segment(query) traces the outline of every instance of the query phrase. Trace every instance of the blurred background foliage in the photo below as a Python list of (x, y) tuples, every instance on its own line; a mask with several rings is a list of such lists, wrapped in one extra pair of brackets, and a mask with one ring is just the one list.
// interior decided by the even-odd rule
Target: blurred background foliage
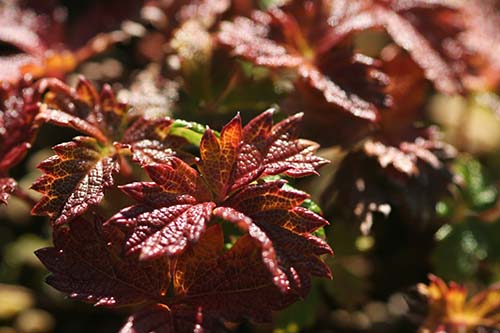
[[(476, 91), (462, 96), (447, 96), (433, 91), (425, 108), (424, 123), (438, 125), (444, 134), (444, 140), (457, 148), (460, 153), (452, 168), (457, 186), (450, 189), (450, 195), (442, 198), (434, 208), (440, 223), (420, 230), (399, 220), (402, 214), (377, 215), (371, 234), (364, 235), (357, 224), (344, 218), (334, 210), (325, 209), (325, 217), (333, 223), (326, 230), (326, 236), (336, 255), (326, 260), (334, 273), (334, 281), (315, 281), (308, 298), (275, 315), (274, 325), (226, 324), (228, 329), (236, 332), (289, 333), (365, 332), (369, 333), (414, 332), (425, 315), (413, 286), (425, 280), (428, 273), (432, 272), (445, 279), (465, 284), (473, 292), (500, 280), (500, 98), (496, 91)], [(272, 105), (280, 105), (287, 94), (293, 90), (294, 74), (285, 71), (276, 78), (276, 73), (242, 60), (230, 62), (221, 54), (199, 39), (194, 43), (177, 33), (177, 48), (196, 47), (198, 56), (184, 61), (168, 56), (162, 60), (167, 70), (180, 67), (185, 75), (182, 89), (178, 88), (180, 82), (160, 79), (163, 69), (153, 64), (144, 68), (145, 58), (155, 58), (153, 45), (163, 41), (153, 34), (144, 40), (133, 36), (128, 44), (119, 45), (80, 64), (68, 78), (69, 83), (80, 73), (97, 82), (111, 82), (121, 97), (140, 107), (197, 122), (218, 128), (238, 110), (245, 121)], [(115, 332), (122, 324), (127, 310), (110, 311), (71, 300), (42, 282), (47, 272), (32, 252), (50, 244), (50, 231), (44, 218), (30, 216), (30, 206), (13, 196), (7, 206), (0, 206), (0, 333), (46, 333)], [(76, 133), (68, 129), (55, 131), (50, 127), (45, 127), (26, 160), (11, 171), (20, 184), (35, 199), (37, 194), (28, 188), (40, 174), (34, 166), (52, 153), (46, 148), (71, 139)], [(312, 193), (314, 201), (321, 202), (321, 195), (347, 152), (338, 148), (320, 149), (319, 154), (332, 160), (332, 164), (322, 169), (321, 176), (300, 180), (295, 186)], [(388, 42), (387, 34), (377, 32), (369, 32), (356, 37), (356, 47), (369, 55), (377, 54)], [(64, 1), (71, 19), (89, 11), (96, 1)], [(123, 28), (142, 37), (142, 29), (130, 23)], [(276, 0), (260, 0), (261, 8), (270, 7)], [(209, 65), (227, 62), (227, 66)]]

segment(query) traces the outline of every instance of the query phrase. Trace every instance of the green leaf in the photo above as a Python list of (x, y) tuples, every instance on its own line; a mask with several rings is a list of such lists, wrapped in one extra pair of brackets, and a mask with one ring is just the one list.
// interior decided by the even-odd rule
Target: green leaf
[[(192, 122), (176, 119), (173, 124), (169, 134), (185, 138), (188, 142), (196, 146), (200, 146), (201, 139), (206, 130), (206, 127), (196, 122)], [(218, 136), (218, 133), (215, 135)]]
[(484, 168), (479, 161), (470, 156), (464, 156), (458, 159), (454, 167), (456, 174), (462, 178), (464, 185), (462, 188), (462, 193), (466, 201), (470, 208), (476, 211), (482, 211), (492, 207), (498, 198), (498, 189), (490, 180)]
[(481, 261), (487, 259), (490, 253), (493, 244), (492, 241), (492, 228), (497, 226), (493, 224), (487, 224), (476, 219), (471, 218), (461, 223), (453, 225), (445, 225), (436, 233), (438, 242), (431, 259), (434, 266), (434, 272), (447, 280), (453, 280), (458, 282), (462, 282), (474, 276), (478, 270)]

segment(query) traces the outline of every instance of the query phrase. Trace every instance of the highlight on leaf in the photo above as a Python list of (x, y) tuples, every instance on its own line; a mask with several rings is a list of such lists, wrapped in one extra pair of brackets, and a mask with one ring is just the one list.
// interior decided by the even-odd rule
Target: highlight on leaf
[[(233, 54), (260, 66), (276, 69), (294, 69), (298, 77), (295, 84), (302, 93), (319, 92), (324, 100), (334, 108), (351, 114), (355, 117), (376, 123), (380, 115), (377, 106), (381, 91), (372, 92), (357, 85), (352, 85), (348, 73), (343, 71), (344, 67), (356, 61), (357, 56), (351, 46), (345, 46), (334, 37), (335, 31), (328, 23), (329, 13), (335, 5), (327, 1), (318, 0), (305, 2), (299, 1), (291, 1), (281, 7), (274, 7), (265, 12), (259, 11), (252, 14), (251, 18), (243, 17), (237, 17), (231, 22), (223, 22), (218, 36), (219, 42), (228, 47)], [(376, 68), (367, 62), (360, 65), (366, 73), (371, 71), (373, 86), (381, 84), (377, 82)]]
[[(48, 280), (49, 284), (75, 298), (99, 305), (118, 306), (144, 303), (144, 307), (130, 317), (120, 332), (147, 332), (154, 327), (166, 331), (219, 330), (221, 320), (237, 321), (247, 318), (260, 322), (270, 320), (272, 312), (283, 308), (308, 294), (312, 276), (331, 278), (331, 272), (320, 256), (333, 253), (328, 243), (312, 234), (329, 223), (321, 216), (301, 206), (310, 195), (286, 186), (286, 181), (267, 177), (282, 175), (297, 177), (313, 174), (327, 161), (315, 155), (317, 144), (297, 138), (296, 127), (301, 114), (273, 124), (272, 109), (258, 116), (244, 127), (238, 115), (225, 126), (218, 137), (208, 128), (203, 135), (200, 145), (201, 156), (193, 167), (174, 155), (168, 161), (147, 163), (143, 166), (152, 181), (130, 183), (119, 188), (138, 203), (123, 209), (103, 223), (99, 216), (91, 220), (80, 215), (101, 200), (104, 186), (110, 186), (116, 162), (106, 151), (106, 145), (91, 137), (76, 137), (73, 142), (55, 146), (57, 155), (39, 165), (46, 172), (33, 187), (46, 193), (34, 211), (51, 215), (54, 222), (54, 247), (40, 250), (36, 254), (52, 273)], [(235, 236), (224, 227), (229, 223), (244, 233), (227, 248), (225, 237)], [(146, 131), (136, 131), (140, 125), (127, 137), (139, 140)], [(172, 282), (172, 295), (165, 293)]]
[[(329, 223), (315, 213), (303, 211), (300, 206), (309, 196), (301, 191), (284, 189), (285, 181), (257, 181), (266, 176), (284, 174), (294, 178), (315, 173), (317, 168), (327, 161), (314, 155), (317, 144), (296, 138), (296, 125), (300, 115), (289, 118), (273, 125), (272, 120), (273, 111), (269, 110), (242, 127), (239, 114), (222, 129), (219, 139), (209, 128), (204, 134), (200, 144), (201, 156), (195, 169), (176, 157), (172, 159), (170, 164), (154, 164), (144, 167), (153, 182), (131, 183), (120, 188), (138, 203), (122, 210), (106, 222), (121, 227), (126, 233), (128, 238), (124, 250), (130, 254), (139, 252), (142, 259), (150, 259), (164, 256), (175, 257), (198, 242), (208, 226), (214, 223), (217, 217), (236, 226), (249, 235), (261, 252), (262, 259), (273, 276), (274, 282), (282, 291), (292, 290), (302, 295), (308, 292), (310, 274), (326, 277), (330, 277), (329, 269), (317, 256), (331, 252), (329, 246), (322, 240), (312, 235), (315, 230)], [(300, 250), (283, 245), (283, 249), (275, 248), (275, 244), (295, 240)], [(307, 270), (308, 266), (315, 267), (312, 271)]]
[[(45, 173), (31, 187), (44, 195), (31, 211), (34, 215), (48, 215), (55, 225), (63, 224), (87, 211), (91, 207), (99, 204), (103, 198), (105, 190), (114, 184), (113, 175), (123, 170), (124, 156), (131, 155), (133, 162), (143, 165), (155, 162), (167, 163), (187, 141), (180, 137), (171, 137), (169, 133), (173, 120), (166, 118), (151, 119), (140, 116), (131, 117), (128, 113), (128, 105), (117, 101), (110, 86), (105, 85), (99, 94), (93, 85), (82, 76), (74, 89), (55, 79), (41, 80), (38, 86), (40, 91), (45, 92), (36, 121), (42, 123), (51, 123), (59, 126), (70, 127), (89, 136), (76, 137), (72, 142), (60, 144), (53, 148), (56, 155), (40, 163), (39, 168)], [(189, 156), (181, 153), (180, 156)]]
[(438, 201), (449, 195), (452, 187), (457, 184), (451, 169), (451, 161), (456, 157), (456, 151), (452, 146), (442, 141), (436, 129), (432, 128), (415, 128), (406, 130), (407, 137), (401, 138), (390, 138), (381, 136), (367, 141), (357, 150), (351, 151), (342, 161), (332, 183), (328, 187), (323, 194), (323, 203), (327, 204), (335, 191), (338, 195), (333, 207), (350, 219), (361, 222), (361, 231), (367, 235), (377, 217), (387, 217), (391, 212), (399, 215), (402, 220), (413, 223), (421, 229), (438, 219), (435, 208)]
[(8, 177), (9, 170), (21, 162), (30, 148), (34, 140), (38, 130), (38, 125), (35, 120), (38, 110), (37, 104), (39, 97), (35, 90), (30, 89), (31, 82), (27, 81), (23, 81), (16, 84), (3, 83), (0, 87), (0, 184), (0, 204), (6, 204), (10, 194), (14, 191), (16, 184), (14, 180)]

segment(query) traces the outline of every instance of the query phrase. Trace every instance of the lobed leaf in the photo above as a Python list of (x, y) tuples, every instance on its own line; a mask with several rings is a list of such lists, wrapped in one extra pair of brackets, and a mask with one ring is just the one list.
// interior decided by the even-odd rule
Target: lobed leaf
[(36, 251), (37, 256), (52, 274), (47, 279), (47, 283), (62, 292), (69, 293), (71, 297), (98, 305), (111, 306), (121, 306), (142, 303), (154, 300), (161, 300), (165, 295), (169, 280), (169, 264), (167, 259), (144, 262), (138, 262), (134, 257), (124, 258), (120, 255), (120, 245), (124, 239), (124, 235), (114, 227), (108, 226), (103, 226), (98, 218), (88, 221), (82, 218), (75, 218), (67, 226), (56, 229), (54, 235), (54, 247), (46, 248)]
[(33, 207), (32, 214), (49, 216), (55, 225), (61, 225), (73, 218), (82, 214), (90, 207), (99, 204), (103, 198), (105, 189), (113, 185), (112, 174), (118, 170), (118, 165), (114, 158), (109, 155), (95, 139), (88, 137), (76, 137), (74, 141), (58, 145), (53, 148), (56, 154), (42, 162), (37, 166), (45, 173), (33, 183), (32, 188), (45, 196)]
[[(198, 247), (198, 242), (208, 226), (217, 222), (217, 218), (230, 222), (245, 232), (260, 252), (262, 262), (267, 269), (271, 282), (283, 292), (290, 292), (290, 281), (294, 281), (294, 293), (306, 295), (309, 284), (309, 272), (306, 266), (310, 264), (314, 267), (313, 274), (330, 278), (329, 270), (325, 266), (321, 272), (319, 255), (332, 252), (328, 245), (310, 234), (329, 223), (321, 217), (300, 207), (309, 195), (296, 190), (284, 188), (285, 182), (280, 180), (265, 182), (260, 181), (260, 177), (282, 174), (298, 177), (313, 173), (325, 160), (313, 155), (317, 147), (314, 143), (297, 140), (295, 132), (300, 115), (286, 119), (272, 126), (272, 111), (268, 111), (253, 120), (243, 129), (238, 115), (222, 130), (219, 138), (210, 129), (205, 132), (200, 144), (201, 157), (197, 164), (199, 171), (174, 156), (168, 164), (154, 164), (144, 167), (153, 182), (133, 183), (120, 188), (139, 203), (124, 209), (110, 219), (107, 223), (119, 226), (126, 232), (127, 238), (125, 249), (128, 254), (139, 252), (141, 260), (163, 256), (178, 257), (190, 249)], [(284, 248), (278, 257), (273, 240), (267, 232), (269, 225), (275, 225), (277, 229), (270, 229), (276, 241), (289, 240), (294, 241), (294, 237), (306, 239), (295, 248)], [(298, 252), (299, 247), (304, 254), (288, 253), (287, 249)]]
[(197, 242), (201, 235), (205, 230), (215, 204), (211, 202), (196, 204), (181, 204), (158, 208), (142, 205), (137, 205), (124, 209), (110, 219), (108, 223), (118, 225), (124, 225), (129, 230), (125, 247), (126, 254), (140, 252), (140, 259), (151, 259), (160, 257), (164, 255), (173, 256), (178, 254), (185, 250), (187, 246), (191, 243)]
[(62, 82), (56, 79), (45, 79), (40, 82), (39, 87), (40, 91), (48, 90), (44, 97), (42, 107), (37, 119), (42, 122), (51, 123), (60, 126), (71, 127), (78, 131), (93, 137), (103, 143), (116, 141), (121, 137), (128, 107), (126, 104), (117, 101), (109, 85), (105, 85), (99, 94), (94, 87), (88, 80), (81, 76), (78, 81), (75, 89), (71, 88)]

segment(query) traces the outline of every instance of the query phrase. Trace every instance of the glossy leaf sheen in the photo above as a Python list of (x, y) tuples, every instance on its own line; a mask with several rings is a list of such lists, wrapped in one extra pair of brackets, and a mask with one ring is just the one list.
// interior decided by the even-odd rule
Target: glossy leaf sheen
[(48, 284), (61, 291), (69, 293), (71, 297), (95, 304), (108, 306), (117, 305), (127, 305), (139, 303), (153, 299), (160, 299), (164, 295), (168, 281), (168, 265), (166, 260), (139, 262), (134, 258), (123, 258), (120, 254), (119, 244), (123, 241), (123, 236), (119, 230), (108, 226), (102, 227), (100, 220), (87, 221), (82, 218), (78, 218), (69, 223), (69, 228), (65, 227), (57, 229), (54, 236), (54, 247), (37, 250), (36, 255), (52, 273), (47, 279)]
[(87, 210), (90, 206), (97, 205), (103, 198), (105, 189), (113, 185), (112, 174), (119, 168), (113, 158), (106, 156), (95, 139), (87, 137), (76, 137), (73, 142), (65, 143), (54, 147), (55, 155), (40, 163), (38, 167), (45, 173), (32, 185), (33, 189), (45, 195), (33, 208), (32, 213), (36, 215), (48, 215), (56, 225), (63, 224)]
[[(301, 259), (317, 265), (317, 255), (331, 252), (328, 246), (320, 241), (299, 243), (306, 247), (304, 256), (296, 255), (297, 260), (281, 260), (295, 255), (284, 253), (279, 257), (273, 239), (266, 233), (266, 225), (275, 224), (277, 228), (273, 235), (277, 241), (297, 238), (313, 239), (310, 233), (329, 223), (311, 211), (306, 213), (299, 207), (309, 196), (301, 191), (283, 189), (284, 181), (264, 182), (260, 184), (249, 184), (264, 176), (283, 174), (295, 177), (312, 174), (327, 161), (314, 155), (317, 144), (296, 138), (296, 128), (301, 115), (293, 116), (274, 125), (272, 119), (273, 111), (269, 110), (255, 118), (243, 128), (239, 115), (226, 125), (218, 138), (210, 129), (205, 132), (200, 145), (201, 157), (197, 164), (200, 171), (173, 157), (168, 164), (154, 164), (146, 166), (145, 170), (154, 182), (133, 183), (122, 187), (123, 191), (140, 203), (124, 209), (107, 222), (121, 227), (126, 233), (128, 238), (125, 247), (127, 253), (140, 252), (141, 259), (148, 259), (166, 255), (171, 257), (180, 255), (190, 248), (189, 244), (197, 248), (196, 244), (208, 225), (220, 219), (233, 224), (249, 235), (270, 275), (271, 282), (283, 292), (288, 292), (292, 288), (289, 281), (293, 280), (294, 293), (306, 294), (308, 289), (309, 272), (303, 264), (300, 278), (295, 268)], [(330, 278), (329, 269), (314, 269), (312, 274)]]

